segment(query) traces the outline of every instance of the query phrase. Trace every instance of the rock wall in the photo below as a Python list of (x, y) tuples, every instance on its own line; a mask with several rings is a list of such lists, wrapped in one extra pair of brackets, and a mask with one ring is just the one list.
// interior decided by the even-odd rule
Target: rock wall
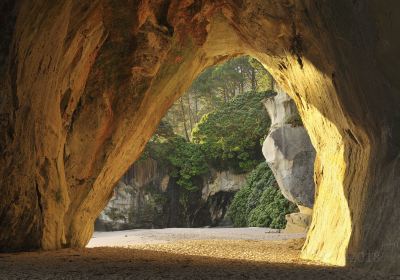
[[(137, 158), (162, 117), (177, 97), (187, 89), (194, 78), (206, 67), (241, 54), (252, 55), (261, 61), (295, 102), (316, 151), (315, 178), (317, 187), (312, 224), (302, 253), (302, 257), (340, 265), (357, 264), (399, 273), (400, 247), (387, 245), (399, 243), (400, 193), (399, 186), (400, 125), (400, 64), (399, 55), (400, 3), (394, 0), (382, 1), (375, 0), (361, 1), (262, 0), (186, 1), (83, 0), (51, 1), (7, 0), (1, 2), (0, 56), (2, 61), (0, 80), (0, 246), (1, 250), (53, 249), (85, 246), (92, 234), (94, 221), (111, 197), (115, 184)], [(371, 264), (367, 256), (379, 255)]]
[(172, 219), (168, 216), (172, 214), (176, 215), (179, 213), (171, 213), (173, 208), (178, 206), (172, 205), (172, 200), (177, 201), (170, 198), (169, 194), (176, 195), (167, 188), (176, 188), (173, 183), (168, 174), (168, 170), (159, 165), (157, 161), (147, 158), (131, 166), (119, 181), (114, 189), (113, 195), (105, 208), (98, 217), (95, 224), (95, 230), (118, 230), (140, 228), (160, 228), (170, 226), (178, 226), (175, 224), (167, 224)]
[[(210, 175), (203, 180), (204, 183), (202, 189), (202, 200), (205, 202), (199, 210), (197, 214), (194, 218), (194, 225), (199, 226), (232, 226), (233, 224), (230, 218), (226, 214), (236, 192), (242, 188), (245, 184), (248, 173), (240, 174), (235, 174), (229, 171), (218, 171), (210, 169)], [(208, 219), (204, 219), (204, 217), (209, 217)]]
[(277, 95), (270, 98), (265, 101), (265, 106), (271, 119), (271, 126), (268, 135), (263, 144), (263, 153), (269, 166), (273, 172), (280, 188), (283, 194), (288, 200), (305, 207), (312, 208), (314, 203), (315, 189), (313, 176), (314, 172), (315, 150), (312, 145), (309, 136), (302, 123), (294, 102), (279, 86), (275, 86), (275, 90)]
[(275, 90), (278, 94), (269, 98), (264, 102), (266, 108), (271, 119), (271, 126), (268, 135), (263, 144), (263, 153), (265, 158), (275, 177), (283, 195), (290, 201), (298, 205), (300, 212), (290, 214), (286, 216), (287, 224), (285, 230), (288, 232), (306, 232), (311, 224), (312, 211), (315, 195), (314, 172), (315, 150), (312, 145), (308, 134), (303, 125), (295, 104), (293, 100), (275, 82)]
[(212, 169), (210, 176), (204, 180), (204, 185), (202, 189), (202, 197), (205, 201), (210, 197), (220, 192), (230, 192), (234, 193), (241, 189), (245, 184), (248, 173), (240, 174), (235, 174), (229, 171), (223, 171), (219, 172)]
[(191, 204), (187, 214), (180, 203), (181, 187), (175, 184), (173, 178), (169, 178), (169, 170), (151, 158), (147, 158), (132, 165), (118, 183), (114, 190), (113, 195), (105, 208), (100, 214), (95, 223), (95, 230), (102, 231), (119, 230), (139, 228), (191, 227), (218, 226), (232, 225), (230, 219), (225, 216), (235, 193), (244, 185), (247, 174), (233, 174), (228, 171), (219, 172), (212, 170), (210, 174), (201, 178), (200, 192), (189, 193)]

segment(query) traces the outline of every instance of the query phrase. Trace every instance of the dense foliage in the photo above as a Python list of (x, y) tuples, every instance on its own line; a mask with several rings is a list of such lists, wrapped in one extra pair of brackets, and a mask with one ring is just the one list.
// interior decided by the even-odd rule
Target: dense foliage
[(284, 228), (286, 224), (285, 215), (293, 212), (296, 210), (296, 206), (285, 198), (281, 193), (278, 187), (272, 172), (266, 163), (261, 163), (251, 173), (247, 179), (246, 185), (236, 193), (228, 212), (229, 217), (231, 218), (235, 226), (240, 227), (253, 226), (257, 226), (275, 228), (279, 229)]
[(188, 141), (182, 136), (175, 134), (171, 125), (165, 119), (161, 122), (158, 129), (149, 142), (142, 157), (150, 157), (170, 168), (170, 175), (177, 179), (177, 184), (188, 190), (196, 190), (196, 177), (206, 173), (210, 167), (220, 170), (226, 170), (230, 169), (237, 173), (249, 172), (262, 161), (261, 143), (268, 130), (270, 124), (268, 116), (262, 102), (265, 97), (271, 94), (271, 92), (249, 92), (237, 96), (228, 102), (220, 106), (220, 108), (204, 116), (192, 131), (192, 142)]
[(170, 176), (176, 179), (178, 185), (179, 185), (187, 190), (197, 190), (195, 182), (196, 177), (206, 173), (208, 170), (208, 166), (206, 162), (205, 157), (199, 146), (193, 143), (187, 141), (182, 137), (174, 134), (170, 135), (161, 135), (156, 133), (149, 142), (142, 158), (148, 156), (160, 163), (165, 165), (170, 170)]
[(237, 96), (228, 102), (224, 104), (218, 109), (208, 114), (204, 115), (200, 121), (192, 131), (192, 142), (199, 144), (206, 158), (216, 169), (223, 170), (230, 169), (237, 173), (250, 171), (258, 165), (263, 158), (261, 152), (261, 143), (268, 131), (270, 124), (269, 118), (261, 101), (273, 92), (249, 92)]

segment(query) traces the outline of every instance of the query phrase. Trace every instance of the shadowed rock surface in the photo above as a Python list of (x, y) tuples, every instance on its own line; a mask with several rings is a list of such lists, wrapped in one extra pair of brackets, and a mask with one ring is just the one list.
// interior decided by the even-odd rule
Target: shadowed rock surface
[[(305, 258), (341, 265), (353, 263), (389, 271), (400, 271), (400, 246), (390, 246), (399, 242), (400, 194), (399, 186), (400, 150), (400, 61), (398, 57), (400, 49), (400, 2), (393, 0), (346, 1), (274, 0), (178, 1), (86, 0), (50, 1), (6, 0), (0, 3), (0, 59), (0, 193), (0, 250), (57, 249), (64, 247), (83, 247), (92, 236), (94, 220), (107, 203), (118, 180), (137, 158), (168, 108), (189, 86), (192, 80), (205, 68), (237, 55), (248, 54), (262, 62), (283, 88), (294, 100), (316, 151), (315, 175), (317, 192), (312, 223), (302, 254)], [(380, 255), (371, 263), (367, 257), (371, 255)]]
[(96, 221), (95, 226), (95, 230), (117, 230), (137, 228), (154, 228), (179, 226), (176, 224), (168, 224), (171, 220), (171, 216), (179, 216), (179, 211), (173, 211), (177, 206), (175, 201), (180, 197), (169, 197), (179, 195), (175, 190), (180, 187), (174, 184), (175, 180), (171, 179), (169, 175), (168, 169), (161, 165), (155, 160), (149, 158), (140, 161), (131, 166), (117, 184), (113, 192), (113, 196)]
[(181, 187), (176, 183), (176, 179), (169, 176), (171, 170), (160, 162), (151, 158), (147, 158), (139, 161), (132, 165), (119, 181), (114, 189), (113, 195), (105, 208), (100, 214), (95, 223), (95, 231), (124, 230), (138, 228), (194, 227), (215, 226), (222, 225), (227, 226), (232, 225), (232, 221), (225, 215), (234, 195), (245, 183), (247, 174), (234, 174), (229, 171), (219, 172), (211, 169), (209, 174), (202, 176), (199, 181), (199, 190), (189, 193), (190, 208), (184, 209), (180, 202)]

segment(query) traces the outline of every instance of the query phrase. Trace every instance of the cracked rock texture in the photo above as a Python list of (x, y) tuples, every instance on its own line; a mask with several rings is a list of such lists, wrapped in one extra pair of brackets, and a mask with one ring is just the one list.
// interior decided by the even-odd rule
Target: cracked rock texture
[[(400, 50), (400, 2), (373, 0), (360, 1), (262, 0), (181, 1), (135, 0), (53, 0), (3, 0), (0, 5), (0, 191), (0, 250), (54, 249), (85, 246), (92, 234), (94, 220), (107, 203), (118, 180), (137, 158), (162, 117), (174, 101), (203, 69), (237, 55), (248, 54), (260, 60), (295, 102), (317, 154), (315, 164), (316, 198), (312, 222), (301, 257), (340, 265), (355, 264), (399, 272), (400, 248), (389, 244), (397, 244), (400, 238), (399, 176), (400, 132), (400, 61), (398, 57)], [(379, 256), (371, 261), (370, 255)]]

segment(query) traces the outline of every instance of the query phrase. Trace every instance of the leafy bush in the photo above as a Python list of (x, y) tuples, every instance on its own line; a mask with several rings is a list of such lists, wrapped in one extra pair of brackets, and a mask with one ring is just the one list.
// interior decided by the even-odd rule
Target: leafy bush
[(197, 189), (195, 181), (198, 176), (205, 174), (208, 170), (208, 166), (206, 162), (205, 157), (199, 146), (193, 143), (186, 141), (183, 137), (173, 134), (169, 134), (166, 136), (159, 134), (155, 134), (147, 145), (142, 158), (150, 157), (170, 170), (169, 175), (177, 179), (177, 184), (189, 191), (193, 191)]
[(195, 178), (208, 172), (208, 164), (219, 170), (231, 170), (237, 173), (249, 172), (263, 160), (260, 141), (267, 133), (270, 122), (262, 101), (265, 97), (272, 94), (272, 92), (249, 92), (239, 95), (214, 112), (205, 115), (192, 131), (193, 142), (189, 142), (182, 137), (174, 133), (171, 125), (167, 121), (162, 121), (157, 131), (148, 144), (142, 158), (150, 157), (169, 168), (172, 177), (177, 178), (177, 184), (188, 190), (196, 190)]
[(266, 163), (264, 162), (257, 166), (255, 170), (250, 173), (245, 186), (236, 193), (228, 212), (229, 217), (231, 218), (235, 226), (239, 227), (254, 226), (276, 228), (284, 228), (286, 224), (285, 215), (293, 212), (297, 209), (295, 205), (284, 198), (278, 187), (273, 174)]
[(166, 157), (175, 169), (175, 172), (170, 173), (172, 176), (177, 178), (177, 184), (183, 187), (187, 190), (197, 190), (193, 180), (198, 176), (204, 174), (208, 171), (208, 166), (205, 160), (205, 158), (199, 146), (190, 142), (187, 142), (183, 137), (178, 137), (173, 140), (175, 150)]
[(272, 94), (272, 92), (249, 92), (237, 96), (233, 99), (222, 106), (214, 112), (204, 115), (200, 121), (192, 131), (192, 138), (193, 142), (200, 145), (208, 161), (218, 170), (231, 170), (237, 173), (247, 172), (250, 171), (258, 165), (262, 159), (260, 140), (267, 134), (270, 123), (268, 116), (262, 102), (263, 99)]

